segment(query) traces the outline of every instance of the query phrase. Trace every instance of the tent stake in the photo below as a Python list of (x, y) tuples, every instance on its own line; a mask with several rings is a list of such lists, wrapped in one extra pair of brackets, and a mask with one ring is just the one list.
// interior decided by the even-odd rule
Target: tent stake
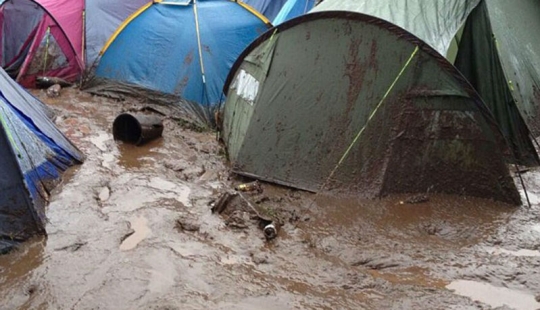
[(528, 194), (527, 189), (526, 189), (524, 181), (519, 170), (519, 168), (517, 164), (514, 164), (515, 168), (520, 180), (521, 185), (524, 191), (527, 202), (528, 209), (531, 209), (531, 205)]

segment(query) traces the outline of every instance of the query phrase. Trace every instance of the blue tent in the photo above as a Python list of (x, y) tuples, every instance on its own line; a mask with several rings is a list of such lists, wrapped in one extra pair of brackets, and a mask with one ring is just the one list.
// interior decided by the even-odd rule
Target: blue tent
[(305, 14), (311, 10), (316, 4), (316, 0), (288, 0), (286, 4), (283, 6), (281, 10), (273, 21), (273, 25), (278, 25), (286, 21), (291, 19)]
[(60, 179), (62, 172), (72, 165), (81, 162), (84, 158), (78, 149), (59, 131), (48, 117), (43, 104), (28, 93), (8, 76), (6, 72), (0, 68), (0, 249), (6, 241), (19, 241), (27, 239), (36, 234), (45, 234), (45, 206), (48, 200), (49, 193), (52, 188)]
[(249, 5), (261, 13), (270, 20), (272, 20), (277, 16), (281, 9), (288, 0), (244, 0), (243, 2)]
[[(152, 91), (151, 97), (155, 99), (161, 94), (172, 95), (206, 107), (213, 107), (223, 99), (222, 90), (227, 75), (233, 63), (246, 46), (270, 27), (267, 19), (243, 3), (225, 0), (172, 0), (167, 1), (156, 1), (147, 5), (126, 20), (104, 48), (95, 73), (96, 77), (91, 84), (105, 85), (108, 91), (115, 91), (113, 84), (118, 86), (117, 92), (124, 92), (140, 95), (142, 89)], [(93, 92), (100, 93), (93, 85)]]

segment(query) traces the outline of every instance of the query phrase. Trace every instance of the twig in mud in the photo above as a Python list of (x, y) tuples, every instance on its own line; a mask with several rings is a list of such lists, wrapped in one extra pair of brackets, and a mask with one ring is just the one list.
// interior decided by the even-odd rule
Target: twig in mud
[(212, 207), (211, 209), (212, 213), (216, 213), (220, 214), (225, 210), (232, 199), (238, 195), (238, 193), (235, 193), (225, 192)]

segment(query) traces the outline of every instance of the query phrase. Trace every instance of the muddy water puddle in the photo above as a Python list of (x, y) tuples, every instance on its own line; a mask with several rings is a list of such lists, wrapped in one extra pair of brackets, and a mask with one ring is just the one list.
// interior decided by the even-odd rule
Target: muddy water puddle
[[(410, 196), (404, 195), (398, 195), (378, 200), (338, 199), (330, 197), (316, 196), (313, 201), (322, 210), (322, 221), (311, 226), (333, 230), (335, 226), (340, 226), (345, 230), (361, 230), (365, 232), (376, 233), (394, 239), (404, 239), (411, 243), (428, 244), (460, 247), (475, 244), (492, 236), (498, 228), (505, 225), (516, 210), (516, 208), (503, 204), (481, 199), (467, 198), (445, 195), (429, 195), (429, 201), (421, 203), (403, 203)], [(362, 232), (358, 231), (358, 240), (363, 239)]]
[(463, 280), (458, 280), (451, 283), (446, 287), (449, 289), (455, 291), (455, 293), (481, 302), (494, 308), (506, 306), (513, 309), (528, 310), (536, 310), (540, 308), (540, 302), (536, 301), (534, 294), (502, 287), (498, 287), (485, 283)]
[[(540, 207), (535, 203), (529, 211), (483, 200), (441, 195), (429, 195), (429, 201), (415, 204), (402, 203), (410, 196), (402, 195), (376, 200), (341, 199), (310, 194), (265, 184), (262, 196), (246, 194), (253, 204), (260, 204), (283, 222), (277, 239), (267, 242), (257, 224), (248, 218), (244, 228), (226, 226), (226, 217), (210, 213), (210, 203), (223, 190), (230, 189), (243, 180), (229, 179), (229, 170), (213, 133), (192, 132), (169, 120), (165, 122), (163, 137), (141, 147), (115, 142), (110, 131), (115, 116), (132, 107), (127, 104), (91, 96), (68, 89), (61, 96), (49, 102), (57, 112), (56, 124), (87, 154), (87, 160), (82, 166), (69, 170), (62, 185), (54, 192), (48, 211), (48, 238), (27, 242), (18, 250), (0, 258), (0, 309), (349, 309), (465, 309), (479, 306), (473, 300), (480, 300), (486, 308), (497, 306), (483, 299), (494, 294), (527, 301), (508, 305), (517, 309), (528, 309), (531, 296), (540, 293), (540, 260), (537, 254), (540, 243)], [(528, 182), (540, 189), (540, 177), (529, 177)], [(177, 227), (179, 218), (188, 219), (181, 230)], [(534, 201), (540, 192), (530, 190)], [(506, 286), (510, 292), (496, 291)]]
[(119, 142), (118, 145), (118, 149), (120, 154), (118, 159), (121, 166), (127, 169), (134, 168), (139, 168), (150, 165), (163, 159), (167, 157), (166, 155), (159, 151), (164, 145), (164, 139), (160, 138), (152, 141), (142, 146), (137, 146), (125, 143)]

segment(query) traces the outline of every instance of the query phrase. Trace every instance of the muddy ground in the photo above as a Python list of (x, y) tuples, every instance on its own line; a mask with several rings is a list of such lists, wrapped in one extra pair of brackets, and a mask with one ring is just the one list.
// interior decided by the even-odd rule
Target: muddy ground
[(264, 184), (262, 194), (243, 194), (253, 205), (283, 225), (276, 239), (266, 242), (257, 220), (238, 196), (222, 215), (212, 214), (209, 204), (221, 193), (244, 181), (230, 175), (221, 146), (216, 142), (215, 133), (193, 131), (171, 119), (166, 119), (163, 138), (140, 148), (115, 142), (110, 129), (115, 116), (133, 106), (65, 88), (60, 98), (48, 99), (43, 92), (34, 92), (57, 111), (55, 122), (87, 156), (86, 163), (70, 170), (52, 197), (48, 210), (48, 238), (35, 238), (12, 253), (0, 257), (0, 309), (540, 309), (540, 171), (529, 171), (523, 175), (533, 207), (516, 208), (485, 200), (430, 194), (428, 202), (413, 204), (402, 203), (408, 196), (391, 197), (381, 200), (337, 199)]

